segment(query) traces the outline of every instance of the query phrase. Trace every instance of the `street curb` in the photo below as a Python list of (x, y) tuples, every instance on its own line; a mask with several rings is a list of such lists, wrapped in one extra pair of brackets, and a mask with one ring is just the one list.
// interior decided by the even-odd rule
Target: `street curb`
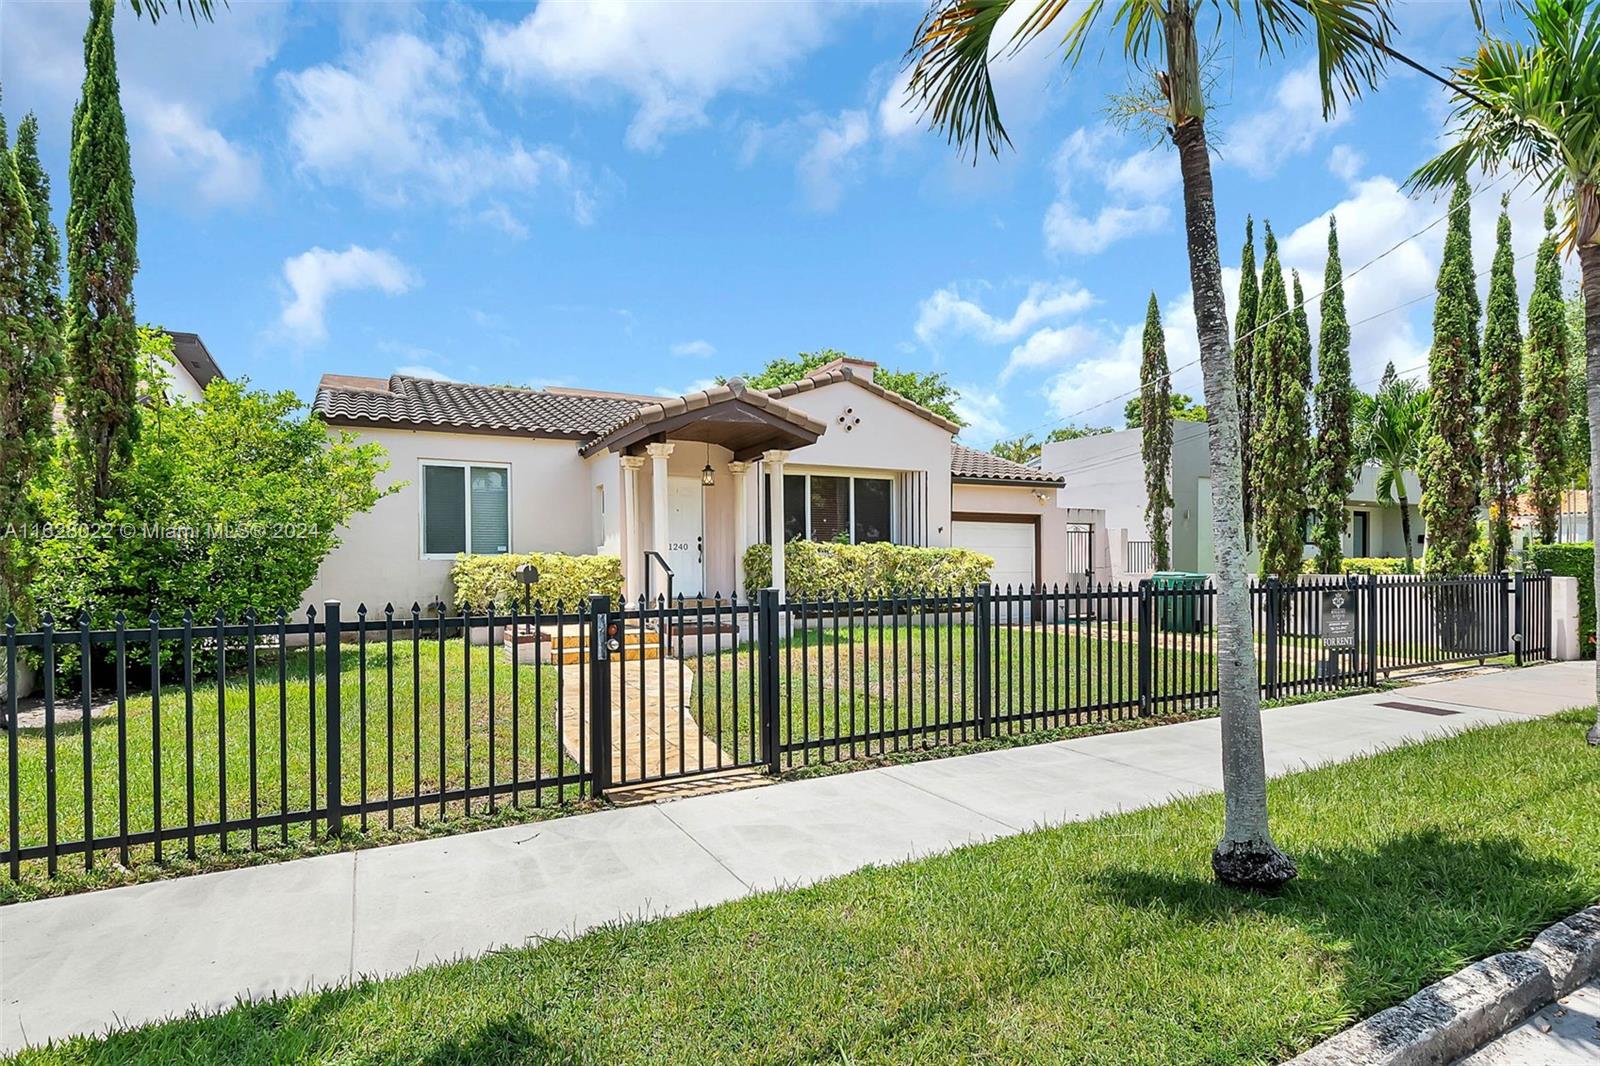
[(1436, 1066), (1454, 1061), (1500, 1036), (1546, 1004), (1586, 983), (1600, 972), (1600, 905), (1578, 912), (1542, 932), (1527, 950), (1499, 954), (1471, 965), (1419, 992), (1400, 1004), (1373, 1015), (1289, 1061), (1288, 1066), (1356, 1066), (1363, 1063), (1391, 1066)]

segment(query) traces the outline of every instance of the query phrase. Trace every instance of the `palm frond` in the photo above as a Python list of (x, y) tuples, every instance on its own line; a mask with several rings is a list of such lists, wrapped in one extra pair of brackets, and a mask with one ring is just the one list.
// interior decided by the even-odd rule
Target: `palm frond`
[[(215, 8), (217, 0), (170, 0), (171, 6), (197, 24), (202, 17), (209, 22), (214, 21)], [(168, 10), (169, 0), (129, 0), (129, 4), (136, 16), (147, 17), (151, 23), (158, 23)], [(228, 0), (219, 0), (223, 7), (228, 7)]]
[(943, 0), (931, 6), (916, 34), (915, 41), (906, 58), (914, 66), (907, 90), (934, 127), (945, 130), (948, 142), (965, 152), (970, 150), (975, 160), (983, 147), (997, 155), (1002, 145), (1011, 144), (998, 111), (990, 65), (991, 51), (998, 23), (1014, 0)]

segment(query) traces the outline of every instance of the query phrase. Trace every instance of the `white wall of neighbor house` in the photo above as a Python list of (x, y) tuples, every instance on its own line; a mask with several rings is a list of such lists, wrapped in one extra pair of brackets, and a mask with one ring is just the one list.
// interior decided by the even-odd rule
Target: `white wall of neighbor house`
[(586, 554), (596, 551), (594, 514), (591, 497), (598, 481), (570, 440), (547, 440), (508, 436), (374, 428), (361, 430), (361, 438), (381, 444), (388, 453), (389, 468), (379, 479), (380, 486), (404, 485), (339, 531), (341, 544), (325, 559), (303, 601), (318, 606), (326, 599), (340, 599), (350, 612), (363, 601), (371, 608), (391, 601), (398, 607), (454, 596), (449, 576), (454, 560), (423, 557), (421, 499), (422, 467), (427, 460), (508, 466), (510, 547), (512, 552), (547, 551)]
[[(1129, 429), (1043, 445), (1040, 467), (1063, 478), (1066, 483), (1058, 498), (1060, 507), (1086, 508), (1104, 511), (1109, 543), (1120, 546), (1129, 541), (1149, 540), (1146, 518), (1147, 501), (1142, 454), (1142, 430)], [(1172, 471), (1168, 481), (1174, 498), (1170, 521), (1172, 564), (1177, 569), (1195, 569), (1198, 560), (1197, 541), (1200, 518), (1200, 480), (1208, 475), (1209, 463), (1207, 425), (1198, 422), (1176, 421), (1173, 425)], [(1121, 573), (1123, 559), (1113, 568)]]

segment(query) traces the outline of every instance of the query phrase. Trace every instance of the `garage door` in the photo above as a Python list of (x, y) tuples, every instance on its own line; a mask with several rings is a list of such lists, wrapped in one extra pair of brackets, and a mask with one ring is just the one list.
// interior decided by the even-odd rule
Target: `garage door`
[(1035, 526), (1031, 523), (957, 520), (953, 524), (953, 546), (971, 549), (992, 557), (996, 561), (990, 575), (992, 583), (999, 588), (1032, 586), (1035, 582)]

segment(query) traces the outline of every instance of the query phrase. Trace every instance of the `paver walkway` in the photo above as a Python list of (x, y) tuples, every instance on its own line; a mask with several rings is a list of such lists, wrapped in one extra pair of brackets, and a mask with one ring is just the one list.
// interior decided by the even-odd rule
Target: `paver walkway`
[[(604, 922), (682, 912), (764, 890), (800, 884), (1024, 831), (1220, 789), (1220, 729), (1215, 719), (976, 754), (556, 819), (551, 821), (0, 907), (0, 1049), (183, 1013), (223, 1009), (239, 997), (293, 992), (578, 932)], [(1476, 725), (1512, 721), (1594, 702), (1594, 664), (1561, 663), (1269, 710), (1263, 716), (1268, 770), (1278, 774)], [(1443, 715), (1385, 706), (1396, 702), (1431, 705)]]
[[(734, 766), (736, 761), (700, 730), (693, 713), (695, 673), (686, 663), (674, 658), (611, 662), (611, 693), (612, 781), (619, 785), (655, 780), (663, 776)], [(563, 706), (563, 748), (571, 760), (588, 765), (587, 738), (587, 664), (560, 665)]]

